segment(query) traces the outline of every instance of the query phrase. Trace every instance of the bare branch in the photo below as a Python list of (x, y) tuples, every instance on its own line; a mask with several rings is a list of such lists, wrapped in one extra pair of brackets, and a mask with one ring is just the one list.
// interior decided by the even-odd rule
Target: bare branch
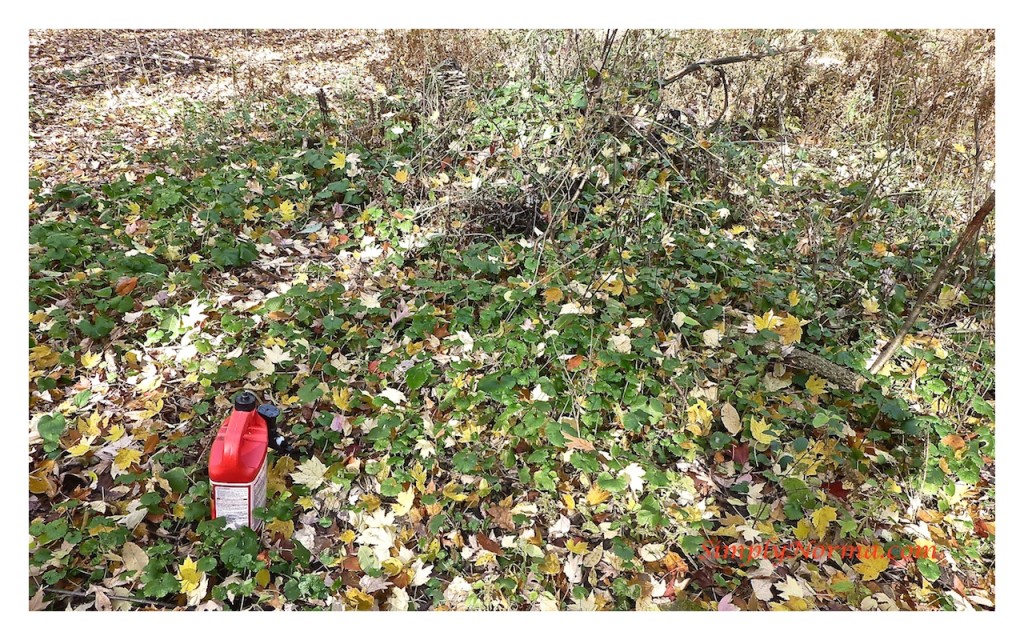
[(770, 50), (763, 53), (740, 55), (698, 60), (686, 66), (680, 71), (661, 82), (662, 89), (686, 76), (694, 73), (705, 66), (719, 67), (725, 65), (749, 61), (754, 61), (786, 54), (810, 50), (811, 45), (803, 46), (780, 50)]

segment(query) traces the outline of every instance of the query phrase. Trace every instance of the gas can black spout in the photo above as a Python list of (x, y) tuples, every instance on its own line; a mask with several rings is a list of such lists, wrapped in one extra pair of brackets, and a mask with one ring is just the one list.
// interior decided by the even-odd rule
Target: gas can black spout
[(268, 427), (269, 443), (269, 447), (281, 453), (286, 454), (294, 453), (294, 449), (288, 444), (283, 435), (278, 432), (277, 426), (277, 422), (281, 412), (274, 404), (269, 403), (258, 406), (257, 413), (266, 421)]
[(245, 412), (250, 412), (256, 409), (257, 399), (253, 393), (249, 391), (242, 391), (234, 398), (234, 410)]

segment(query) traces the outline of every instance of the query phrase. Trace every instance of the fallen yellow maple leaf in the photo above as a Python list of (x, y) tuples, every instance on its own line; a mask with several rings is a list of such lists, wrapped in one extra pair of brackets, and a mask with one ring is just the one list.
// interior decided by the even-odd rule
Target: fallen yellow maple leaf
[(794, 533), (795, 537), (800, 540), (806, 540), (812, 530), (810, 522), (805, 518), (800, 520), (795, 528)]
[(283, 221), (288, 222), (295, 219), (295, 205), (289, 200), (285, 200), (280, 203), (279, 208), (281, 215)]
[(595, 506), (604, 502), (611, 496), (610, 492), (602, 489), (596, 485), (592, 485), (587, 494), (586, 500), (589, 506)]
[(81, 364), (88, 369), (92, 369), (98, 365), (102, 359), (102, 354), (94, 354), (91, 352), (86, 352), (81, 355)]
[(547, 554), (544, 560), (539, 567), (543, 573), (550, 575), (557, 575), (561, 570), (561, 565), (556, 555), (552, 552)]
[(815, 375), (811, 375), (805, 383), (805, 388), (813, 395), (821, 395), (825, 389), (825, 381), (821, 378)]
[(176, 576), (180, 583), (180, 593), (188, 593), (198, 588), (203, 576), (203, 572), (199, 571), (195, 562), (189, 556), (179, 567)]
[(862, 299), (862, 304), (865, 312), (870, 315), (873, 315), (878, 313), (880, 309), (879, 303), (876, 297), (872, 296), (871, 298)]
[(853, 566), (854, 570), (861, 574), (864, 580), (869, 581), (877, 579), (881, 573), (889, 566), (889, 560), (884, 550), (879, 547), (875, 547), (867, 549), (865, 555), (870, 557), (863, 558), (861, 562)]
[(811, 521), (815, 528), (815, 531), (819, 539), (824, 537), (830, 523), (836, 520), (837, 516), (836, 510), (830, 506), (824, 506), (812, 513)]
[(286, 540), (290, 540), (294, 534), (295, 527), (293, 520), (275, 520), (266, 525), (266, 531), (274, 533), (278, 533)]
[(695, 403), (687, 408), (687, 416), (688, 420), (687, 429), (699, 436), (706, 435), (712, 420), (713, 415), (703, 400), (697, 400)]
[(775, 441), (776, 437), (769, 433), (770, 425), (763, 419), (752, 419), (750, 425), (752, 437), (758, 442), (769, 445)]
[(798, 342), (802, 336), (802, 330), (800, 321), (796, 316), (788, 315), (783, 319), (775, 330), (779, 335), (783, 344), (792, 344)]
[(546, 303), (553, 303), (558, 304), (565, 298), (560, 288), (554, 287), (544, 290), (544, 298)]
[(773, 330), (782, 323), (782, 319), (775, 315), (774, 310), (770, 310), (759, 316), (755, 315), (753, 319), (755, 329), (759, 331), (764, 329)]
[(128, 448), (123, 448), (116, 453), (114, 460), (114, 466), (123, 471), (128, 469), (132, 464), (140, 461), (142, 453), (140, 451)]

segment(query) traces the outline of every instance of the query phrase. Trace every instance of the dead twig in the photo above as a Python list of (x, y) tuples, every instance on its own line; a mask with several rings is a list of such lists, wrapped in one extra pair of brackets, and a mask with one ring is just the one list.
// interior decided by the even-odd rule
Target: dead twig
[(710, 59), (704, 59), (696, 61), (688, 65), (678, 72), (660, 83), (661, 89), (683, 78), (696, 72), (706, 66), (716, 67), (748, 61), (754, 61), (786, 54), (810, 50), (811, 44), (797, 47), (780, 50), (770, 50), (762, 53), (730, 56)]

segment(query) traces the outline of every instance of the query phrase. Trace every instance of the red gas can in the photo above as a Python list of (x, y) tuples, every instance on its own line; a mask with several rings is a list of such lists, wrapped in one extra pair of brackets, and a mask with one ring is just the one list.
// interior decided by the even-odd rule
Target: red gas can
[[(253, 393), (244, 391), (235, 398), (233, 411), (220, 427), (210, 453), (209, 468), (212, 502), (212, 518), (224, 517), (229, 528), (247, 526), (255, 530), (261, 527), (262, 521), (253, 514), (254, 509), (264, 506), (266, 499), (267, 457), (269, 436), (267, 418), (274, 421), (276, 409), (271, 405), (265, 405), (256, 411), (257, 399)], [(266, 406), (273, 409), (272, 415), (264, 416)]]

